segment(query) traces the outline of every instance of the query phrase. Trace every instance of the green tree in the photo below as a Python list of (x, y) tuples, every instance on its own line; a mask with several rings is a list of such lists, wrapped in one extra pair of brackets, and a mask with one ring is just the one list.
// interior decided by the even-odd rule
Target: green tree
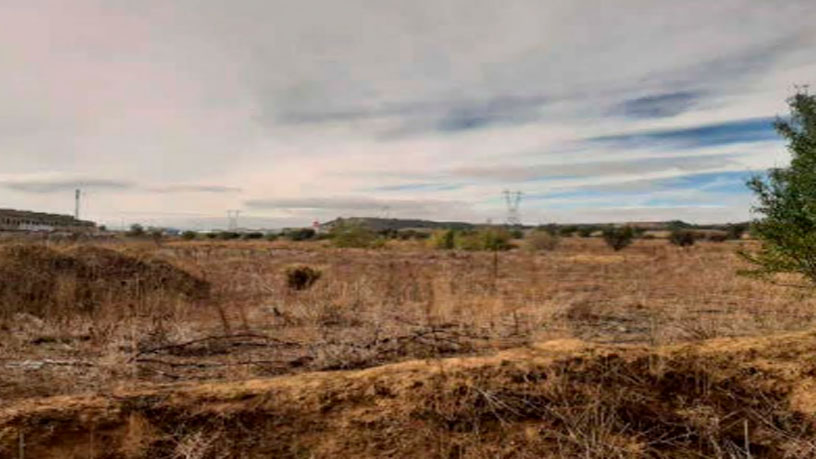
[(743, 252), (743, 256), (755, 265), (756, 269), (746, 272), (766, 278), (781, 273), (791, 273), (803, 275), (812, 284), (816, 284), (816, 96), (809, 94), (806, 89), (801, 89), (788, 100), (791, 116), (787, 119), (777, 119), (774, 125), (779, 135), (787, 141), (787, 147), (792, 156), (789, 167), (769, 169), (766, 174), (753, 177), (747, 184), (756, 195), (757, 203), (752, 210), (760, 216), (752, 222), (751, 232), (761, 243), (761, 249), (752, 253)]
[(633, 242), (635, 235), (634, 229), (630, 226), (623, 226), (621, 227), (608, 227), (603, 230), (603, 237), (608, 246), (612, 248), (615, 252), (621, 250), (629, 245)]

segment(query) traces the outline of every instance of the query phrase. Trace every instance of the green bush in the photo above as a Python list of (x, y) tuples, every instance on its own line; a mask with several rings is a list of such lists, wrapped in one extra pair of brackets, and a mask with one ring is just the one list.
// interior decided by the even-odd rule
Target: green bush
[(693, 231), (687, 230), (675, 229), (670, 233), (669, 240), (670, 243), (681, 247), (688, 247), (694, 245), (696, 237)]
[(264, 238), (264, 234), (260, 232), (247, 232), (249, 233), (245, 233), (242, 235), (242, 239), (249, 240), (256, 240)]
[(614, 250), (618, 251), (630, 245), (634, 240), (635, 232), (631, 226), (624, 226), (622, 227), (608, 227), (603, 230), (603, 237), (606, 244)]
[(181, 238), (184, 240), (193, 240), (197, 238), (198, 233), (194, 231), (191, 231), (187, 230), (189, 231), (185, 231), (181, 234)]
[(303, 241), (310, 240), (315, 238), (316, 233), (314, 229), (310, 228), (296, 228), (294, 229), (288, 229), (283, 231), (283, 236), (292, 241)]
[(356, 224), (342, 222), (333, 227), (329, 234), (333, 247), (344, 248), (375, 248), (380, 247), (384, 244), (385, 240), (377, 235), (378, 234), (364, 226)]
[(463, 232), (456, 232), (454, 240), (455, 248), (460, 250), (475, 251), (487, 250), (492, 251), (508, 250), (512, 247), (511, 242), (512, 236), (510, 232), (501, 228), (485, 228), (479, 230)]
[(228, 231), (222, 231), (217, 234), (217, 237), (222, 240), (232, 240), (240, 238), (240, 234), (236, 232)]
[(404, 240), (425, 240), (430, 239), (431, 233), (424, 231), (420, 231), (412, 229), (404, 229), (398, 231), (397, 235), (399, 239)]
[(534, 230), (529, 233), (528, 234), (525, 239), (525, 245), (529, 251), (549, 251), (555, 249), (560, 242), (559, 238), (545, 231)]
[(429, 239), (429, 245), (433, 248), (443, 250), (450, 250), (455, 248), (456, 235), (456, 231), (452, 229), (448, 229), (444, 230), (437, 230), (432, 233)]
[(580, 227), (577, 229), (577, 233), (579, 237), (586, 238), (591, 237), (595, 230), (596, 229), (592, 227), (588, 227), (584, 226), (586, 227)]
[(574, 225), (567, 225), (559, 228), (558, 233), (561, 236), (565, 237), (569, 237), (571, 236), (578, 231), (578, 227)]
[(264, 237), (265, 240), (271, 242), (275, 241), (278, 239), (279, 235), (275, 233), (267, 233)]

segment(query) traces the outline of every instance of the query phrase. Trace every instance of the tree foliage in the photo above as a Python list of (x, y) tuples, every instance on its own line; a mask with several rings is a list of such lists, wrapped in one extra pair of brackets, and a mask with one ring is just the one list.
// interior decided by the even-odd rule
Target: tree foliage
[(801, 89), (788, 100), (791, 115), (786, 119), (777, 119), (775, 127), (780, 136), (786, 140), (792, 161), (788, 167), (769, 169), (766, 174), (753, 177), (748, 183), (749, 188), (754, 191), (757, 201), (753, 211), (761, 216), (753, 221), (751, 227), (752, 235), (761, 241), (761, 248), (755, 252), (742, 254), (756, 266), (750, 273), (765, 277), (783, 273), (793, 273), (805, 276), (812, 284), (816, 284), (816, 96), (809, 94), (806, 89)]
[(603, 229), (603, 237), (608, 246), (617, 251), (621, 250), (629, 245), (633, 242), (635, 235), (634, 229), (630, 226), (624, 226), (620, 227), (611, 227)]

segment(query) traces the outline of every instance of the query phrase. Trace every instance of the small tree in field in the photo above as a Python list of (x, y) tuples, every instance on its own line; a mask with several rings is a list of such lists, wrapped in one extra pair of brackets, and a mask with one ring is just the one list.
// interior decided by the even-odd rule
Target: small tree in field
[(759, 251), (752, 253), (742, 253), (744, 257), (754, 264), (757, 268), (747, 273), (765, 277), (783, 273), (801, 274), (812, 284), (816, 284), (816, 96), (810, 94), (803, 88), (788, 100), (791, 114), (789, 119), (776, 119), (775, 129), (787, 142), (787, 147), (792, 156), (790, 167), (770, 169), (765, 175), (753, 177), (747, 185), (755, 192), (758, 203), (753, 209), (760, 217), (752, 222), (751, 233), (762, 243)]
[(693, 231), (687, 230), (677, 229), (672, 231), (669, 237), (669, 243), (682, 247), (689, 247), (695, 244), (696, 239)]
[(629, 226), (625, 226), (621, 227), (610, 227), (603, 230), (603, 236), (604, 240), (613, 250), (617, 251), (621, 250), (629, 245), (633, 242), (635, 236), (635, 232), (633, 228)]

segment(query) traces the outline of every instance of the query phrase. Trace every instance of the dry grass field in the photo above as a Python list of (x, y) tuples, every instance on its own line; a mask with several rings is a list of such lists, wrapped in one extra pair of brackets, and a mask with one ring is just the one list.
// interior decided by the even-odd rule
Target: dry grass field
[[(0, 452), (1, 457), (416, 457), (801, 457), (816, 455), (816, 379), (816, 336), (809, 333), (816, 319), (816, 301), (809, 291), (772, 285), (737, 275), (743, 264), (735, 252), (753, 242), (700, 243), (690, 248), (673, 247), (662, 240), (642, 240), (616, 253), (597, 239), (566, 238), (555, 250), (537, 253), (519, 249), (499, 253), (432, 250), (415, 241), (393, 241), (380, 250), (332, 249), (319, 242), (118, 242), (24, 246), (10, 242), (0, 246)], [(322, 272), (313, 285), (298, 290), (287, 283), (286, 271), (303, 264)]]

